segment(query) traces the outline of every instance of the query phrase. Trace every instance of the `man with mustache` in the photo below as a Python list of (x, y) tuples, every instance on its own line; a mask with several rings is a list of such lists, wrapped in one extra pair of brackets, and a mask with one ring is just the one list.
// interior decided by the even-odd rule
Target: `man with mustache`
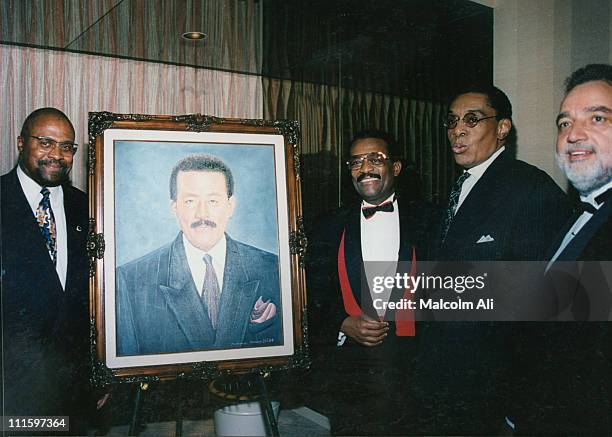
[(225, 230), (236, 206), (233, 176), (228, 166), (221, 160), (211, 155), (200, 154), (187, 156), (175, 165), (170, 178), (170, 205), (181, 230), (174, 241), (117, 269), (117, 354), (125, 356), (158, 353), (173, 353), (225, 348), (258, 347), (278, 344), (282, 340), (281, 331), (280, 284), (277, 256), (273, 254), (232, 239)]
[[(603, 435), (612, 435), (612, 397), (610, 382), (610, 373), (612, 334), (610, 323), (612, 298), (612, 64), (591, 64), (577, 70), (567, 79), (565, 92), (556, 121), (557, 128), (556, 161), (580, 196), (581, 203), (549, 249), (549, 262), (546, 268), (546, 285), (538, 293), (554, 291), (555, 317), (573, 322), (540, 324), (528, 338), (532, 340), (523, 349), (523, 357), (542, 357), (528, 365), (524, 373), (530, 377), (523, 381), (531, 387), (520, 387), (527, 393), (525, 414), (517, 418), (517, 428), (521, 433)], [(529, 390), (538, 383), (538, 391)]]
[[(410, 262), (414, 259), (426, 259), (430, 228), (434, 227), (436, 213), (433, 208), (418, 201), (409, 201), (397, 191), (396, 182), (402, 168), (397, 143), (388, 133), (376, 130), (358, 132), (350, 144), (347, 163), (353, 185), (360, 198), (358, 203), (348, 205), (317, 223), (311, 236), (308, 269), (309, 326), (314, 360), (314, 376), (325, 384), (325, 391), (333, 393), (326, 405), (312, 405), (330, 416), (333, 435), (378, 435), (405, 434), (414, 430), (415, 410), (409, 406), (411, 399), (406, 383), (412, 373), (411, 366), (417, 341), (411, 316), (399, 311), (379, 311), (372, 302), (376, 296), (363, 278), (371, 279), (371, 272), (382, 265), (386, 273), (394, 276), (398, 261)], [(364, 401), (364, 393), (369, 402)]]
[[(461, 262), (488, 261), (545, 261), (547, 250), (571, 211), (564, 193), (545, 172), (513, 157), (506, 146), (512, 129), (512, 106), (504, 91), (491, 85), (477, 85), (464, 88), (452, 98), (444, 125), (455, 162), (459, 167), (459, 176), (452, 187), (439, 234), (437, 259), (441, 261)], [(435, 408), (446, 417), (445, 423), (449, 428), (439, 427), (435, 432), (445, 434), (493, 434), (499, 432), (507, 415), (512, 414), (515, 403), (510, 398), (505, 406), (513, 365), (512, 343), (520, 332), (515, 323), (461, 322), (432, 324), (431, 329), (423, 329), (423, 343), (441, 345), (422, 356), (426, 367), (443, 363), (437, 372), (424, 376), (433, 387), (443, 385), (448, 389)], [(514, 422), (509, 417), (506, 424), (511, 428)]]
[(17, 143), (19, 153), (17, 166), (1, 178), (2, 335), (2, 384), (5, 415), (70, 415), (70, 435), (84, 434), (82, 419), (88, 385), (87, 376), (89, 327), (88, 318), (88, 265), (86, 251), (88, 223), (88, 207), (86, 194), (71, 186), (69, 177), (77, 147), (73, 125), (64, 113), (54, 107), (34, 110), (24, 121)]

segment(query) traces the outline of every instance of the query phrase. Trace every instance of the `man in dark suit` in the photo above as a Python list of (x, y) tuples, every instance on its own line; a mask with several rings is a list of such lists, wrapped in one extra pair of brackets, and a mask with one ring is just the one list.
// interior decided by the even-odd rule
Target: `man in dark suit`
[(556, 304), (556, 317), (574, 322), (540, 324), (534, 330), (523, 350), (523, 356), (539, 358), (525, 367), (522, 389), (526, 392), (524, 413), (517, 417), (517, 428), (521, 433), (607, 435), (612, 435), (612, 391), (610, 373), (612, 335), (610, 327), (612, 300), (612, 67), (608, 64), (591, 64), (574, 72), (567, 80), (565, 93), (557, 118), (556, 160), (558, 164), (580, 196), (581, 206), (567, 222), (550, 249), (545, 278), (549, 287), (539, 292), (555, 291), (554, 299), (548, 301)]
[(396, 190), (395, 181), (402, 168), (395, 141), (386, 133), (372, 130), (358, 133), (350, 144), (348, 165), (352, 180), (361, 202), (339, 210), (316, 225), (311, 240), (308, 266), (309, 322), (314, 359), (314, 376), (324, 392), (333, 394), (327, 405), (312, 405), (330, 416), (333, 434), (367, 435), (372, 434), (405, 434), (411, 429), (414, 410), (411, 406), (406, 381), (409, 377), (415, 348), (414, 323), (410, 316), (400, 311), (378, 312), (365, 278), (369, 276), (369, 268), (381, 264), (395, 266), (398, 261), (410, 261), (427, 257), (428, 231), (435, 220), (433, 209), (417, 201), (405, 201)]
[(173, 242), (117, 269), (118, 355), (131, 355), (182, 352), (215, 349), (277, 345), (281, 342), (280, 282), (277, 256), (270, 253), (234, 240), (224, 232), (235, 208), (234, 183), (231, 172), (225, 163), (212, 155), (190, 155), (175, 164), (170, 181), (171, 206), (181, 230)]
[[(565, 195), (547, 174), (533, 166), (513, 158), (506, 148), (506, 142), (512, 128), (512, 106), (504, 92), (494, 86), (471, 86), (461, 91), (452, 99), (445, 123), (452, 153), (462, 172), (452, 188), (447, 208), (444, 214), (438, 244), (438, 260), (453, 261), (460, 270), (463, 262), (484, 261), (543, 261), (548, 247), (570, 213), (570, 209)], [(433, 323), (423, 329), (422, 344), (436, 344), (436, 348), (424, 348), (421, 365), (432, 367), (443, 362), (433, 374), (424, 373), (423, 381), (429, 381), (430, 387), (444, 386), (447, 390), (438, 398), (437, 411), (446, 418), (435, 431), (439, 433), (496, 433), (502, 428), (504, 419), (513, 403), (505, 400), (513, 369), (512, 348), (517, 326), (508, 323), (474, 322), (467, 321), (451, 323)], [(522, 280), (527, 284), (527, 278), (516, 278), (517, 289)]]
[(544, 260), (548, 248), (570, 212), (566, 196), (546, 173), (522, 161), (514, 159), (506, 148), (506, 140), (512, 129), (512, 107), (506, 95), (494, 86), (474, 86), (466, 89), (457, 95), (451, 103), (445, 124), (455, 161), (461, 168), (461, 175), (452, 188), (451, 197), (443, 220), (438, 259), (447, 260), (493, 261), (498, 260)]
[(88, 265), (86, 251), (88, 220), (87, 195), (70, 185), (69, 177), (77, 147), (74, 128), (64, 113), (54, 108), (42, 108), (33, 112), (26, 118), (17, 141), (19, 155), (17, 167), (1, 178), (2, 272), (2, 384), (5, 415), (71, 415), (70, 434), (79, 434), (85, 431), (78, 424), (84, 405), (83, 397), (88, 391), (87, 373), (89, 329), (87, 303)]

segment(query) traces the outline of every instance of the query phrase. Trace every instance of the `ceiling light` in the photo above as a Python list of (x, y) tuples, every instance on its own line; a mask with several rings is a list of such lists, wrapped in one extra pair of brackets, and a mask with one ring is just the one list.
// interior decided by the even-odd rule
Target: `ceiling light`
[(186, 32), (181, 35), (182, 38), (186, 40), (193, 41), (197, 41), (206, 39), (207, 35), (204, 33), (197, 31), (193, 31), (191, 32)]

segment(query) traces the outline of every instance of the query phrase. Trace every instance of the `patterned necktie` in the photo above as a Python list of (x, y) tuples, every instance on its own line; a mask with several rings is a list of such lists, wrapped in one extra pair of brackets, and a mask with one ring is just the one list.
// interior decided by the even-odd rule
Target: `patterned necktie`
[(457, 208), (462, 186), (465, 181), (469, 178), (471, 174), (465, 170), (454, 184), (451, 191), (449, 199), (449, 203), (444, 216), (442, 226), (442, 230), (441, 237), (443, 243), (446, 238), (449, 229)]
[(220, 292), (218, 281), (212, 262), (212, 258), (208, 253), (203, 256), (204, 263), (206, 264), (206, 270), (202, 292), (202, 299), (207, 308), (208, 314), (214, 329), (216, 329), (219, 310)]
[(40, 202), (36, 211), (36, 218), (42, 234), (43, 235), (48, 252), (54, 265), (56, 265), (57, 259), (57, 233), (56, 224), (49, 197), (50, 193), (47, 187), (43, 187), (40, 192), (43, 197)]

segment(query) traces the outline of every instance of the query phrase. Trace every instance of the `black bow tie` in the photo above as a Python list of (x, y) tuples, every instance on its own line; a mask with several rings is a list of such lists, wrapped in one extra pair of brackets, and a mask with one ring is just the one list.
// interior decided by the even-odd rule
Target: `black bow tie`
[(595, 202), (599, 205), (600, 205), (607, 201), (612, 195), (612, 188), (610, 188), (595, 198)]
[[(588, 212), (594, 215), (597, 211), (597, 208), (590, 203), (586, 202), (580, 202), (577, 206), (577, 210), (583, 212)], [(608, 190), (599, 195), (595, 199), (595, 203), (599, 206), (609, 199), (612, 194), (612, 189), (608, 189)]]
[(374, 215), (375, 213), (380, 211), (383, 212), (393, 212), (394, 210), (393, 202), (389, 201), (374, 207), (366, 207), (362, 208), (362, 212), (365, 218), (368, 219)]
[(585, 202), (579, 202), (576, 206), (577, 211), (584, 213), (584, 212), (588, 212), (594, 215), (597, 211), (597, 207), (596, 209), (591, 203)]

